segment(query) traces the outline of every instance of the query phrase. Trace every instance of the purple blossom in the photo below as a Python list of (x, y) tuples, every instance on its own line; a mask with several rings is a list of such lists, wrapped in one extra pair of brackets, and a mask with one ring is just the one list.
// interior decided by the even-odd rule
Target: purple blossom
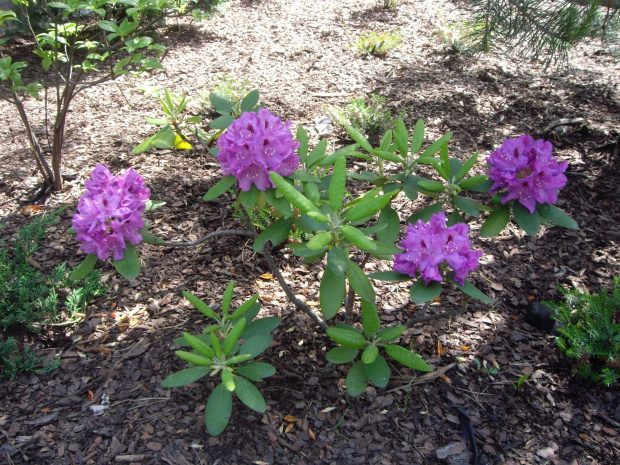
[(503, 188), (507, 189), (507, 195), (502, 198), (502, 204), (515, 198), (533, 214), (536, 207), (536, 202), (553, 204), (557, 202), (557, 191), (566, 185), (567, 179), (563, 172), (567, 169), (568, 165), (566, 161), (559, 163), (557, 159), (552, 157), (553, 144), (542, 139), (535, 141), (529, 135), (524, 135), (518, 138), (505, 140), (501, 147), (491, 154), (487, 161), (490, 167), (489, 176), (494, 183), (489, 192), (494, 193)]
[(253, 183), (260, 190), (264, 191), (274, 186), (269, 175), (270, 170), (284, 176), (290, 176), (299, 165), (300, 161), (299, 157), (295, 152), (301, 143), (295, 141), (290, 131), (290, 120), (285, 123), (262, 107), (257, 113), (251, 112), (244, 112), (227, 130), (217, 141), (219, 151), (217, 157), (225, 176), (232, 174), (238, 179), (241, 191), (249, 191)]
[(446, 227), (446, 215), (442, 212), (433, 215), (428, 223), (419, 220), (416, 225), (409, 224), (406, 237), (402, 241), (401, 247), (405, 252), (394, 255), (394, 270), (414, 278), (419, 271), (427, 286), (431, 281), (443, 281), (440, 266), (446, 262), (454, 271), (454, 280), (462, 285), (469, 272), (476, 269), (479, 264), (479, 259), (484, 253), (480, 250), (472, 250), (468, 236), (469, 227), (463, 223), (458, 223), (450, 227)]
[(144, 180), (133, 168), (129, 168), (121, 175), (113, 176), (106, 165), (98, 165), (91, 173), (91, 179), (85, 183), (86, 191), (81, 197), (77, 207), (78, 212), (72, 217), (72, 225), (76, 232), (76, 240), (82, 243), (81, 248), (85, 254), (97, 254), (99, 259), (106, 260), (113, 251), (113, 256), (116, 261), (123, 259), (127, 241), (135, 245), (142, 241), (142, 237), (138, 230), (146, 226), (141, 216), (150, 195), (150, 190), (144, 186)]

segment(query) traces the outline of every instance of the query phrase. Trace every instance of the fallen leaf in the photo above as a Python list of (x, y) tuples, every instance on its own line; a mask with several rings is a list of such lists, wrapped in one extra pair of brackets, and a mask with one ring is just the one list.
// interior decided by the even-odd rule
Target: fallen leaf
[(448, 351), (439, 340), (437, 343), (437, 352), (439, 355), (443, 355), (447, 353)]
[(39, 205), (28, 205), (19, 210), (19, 212), (26, 215), (30, 215), (37, 214), (43, 211), (43, 207)]
[(314, 442), (316, 439), (315, 433), (309, 428), (308, 429), (308, 433), (310, 437)]
[(460, 350), (464, 351), (468, 351), (470, 350), (470, 346), (460, 346), (460, 348), (459, 346)]
[(295, 425), (294, 423), (291, 423), (286, 427), (285, 432), (287, 434), (293, 429)]
[(269, 280), (273, 279), (274, 276), (270, 273), (263, 273), (265, 274), (261, 274), (260, 277), (261, 278), (265, 280)]
[(320, 411), (322, 413), (327, 413), (332, 411), (336, 409), (336, 407), (328, 407)]
[(50, 412), (51, 410), (50, 408), (46, 407), (47, 408), (42, 408), (41, 411), (44, 412)]
[(90, 390), (87, 391), (87, 392), (89, 400), (93, 400), (94, 397), (94, 393)]
[(267, 302), (271, 302), (275, 299), (271, 296), (267, 295), (263, 295), (262, 294), (261, 299), (267, 301)]
[(580, 433), (579, 436), (582, 440), (587, 441), (589, 440), (589, 438), (586, 434)]
[(103, 353), (106, 354), (111, 354), (112, 352), (111, 350), (101, 347), (99, 347), (98, 350)]
[(445, 375), (441, 375), (439, 376), (446, 384), (451, 385), (451, 381), (449, 377)]
[(284, 418), (285, 421), (290, 422), (297, 422), (298, 420), (295, 416), (291, 415), (286, 415)]

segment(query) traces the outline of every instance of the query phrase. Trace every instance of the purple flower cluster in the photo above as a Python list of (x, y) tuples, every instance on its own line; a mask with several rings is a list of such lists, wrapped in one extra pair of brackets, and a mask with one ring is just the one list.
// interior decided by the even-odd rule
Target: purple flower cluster
[(407, 234), (401, 245), (405, 252), (394, 256), (394, 270), (415, 277), (418, 270), (426, 285), (433, 281), (443, 281), (439, 266), (446, 262), (454, 271), (454, 280), (462, 285), (469, 272), (476, 269), (479, 264), (479, 259), (484, 253), (480, 250), (471, 250), (470, 241), (468, 235), (469, 227), (463, 223), (458, 223), (450, 227), (446, 227), (446, 215), (442, 212), (433, 215), (428, 223), (419, 220), (415, 226), (410, 224), (407, 230)]
[(253, 183), (260, 190), (264, 191), (274, 186), (269, 175), (270, 170), (284, 176), (290, 176), (299, 165), (300, 161), (299, 157), (295, 152), (301, 143), (295, 141), (290, 131), (290, 120), (285, 123), (264, 108), (260, 108), (258, 113), (246, 112), (233, 122), (224, 135), (218, 139), (217, 144), (219, 151), (217, 157), (224, 175), (234, 175), (239, 182), (240, 190), (249, 191)]
[(495, 182), (489, 192), (494, 193), (503, 188), (507, 189), (507, 195), (502, 198), (502, 204), (513, 199), (518, 199), (520, 203), (533, 214), (537, 203), (557, 203), (557, 191), (566, 185), (567, 179), (563, 173), (568, 167), (567, 161), (558, 164), (558, 160), (552, 157), (553, 144), (542, 139), (535, 141), (529, 135), (524, 135), (518, 138), (505, 140), (502, 146), (490, 155), (487, 161), (490, 167), (489, 178)]
[(131, 167), (121, 175), (113, 176), (106, 165), (98, 165), (91, 173), (91, 179), (85, 183), (86, 191), (81, 197), (77, 207), (78, 213), (73, 216), (72, 225), (76, 232), (76, 240), (82, 243), (81, 248), (85, 254), (96, 254), (101, 261), (107, 259), (112, 251), (114, 260), (118, 261), (123, 259), (127, 241), (133, 244), (141, 243), (142, 237), (138, 230), (146, 227), (141, 215), (145, 208), (145, 201), (150, 197), (150, 190), (144, 186), (144, 179)]

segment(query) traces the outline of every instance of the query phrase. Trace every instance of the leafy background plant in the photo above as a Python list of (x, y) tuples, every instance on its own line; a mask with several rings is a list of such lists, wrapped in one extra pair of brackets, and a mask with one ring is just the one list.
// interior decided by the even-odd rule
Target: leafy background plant
[(597, 293), (589, 294), (575, 289), (569, 290), (561, 289), (564, 296), (564, 302), (545, 302), (555, 310), (555, 317), (560, 324), (557, 331), (562, 335), (556, 338), (558, 348), (570, 358), (576, 360), (576, 365), (574, 369), (577, 375), (590, 380), (597, 381), (608, 387), (617, 383), (620, 379), (620, 278), (615, 277), (612, 291), (603, 290)]

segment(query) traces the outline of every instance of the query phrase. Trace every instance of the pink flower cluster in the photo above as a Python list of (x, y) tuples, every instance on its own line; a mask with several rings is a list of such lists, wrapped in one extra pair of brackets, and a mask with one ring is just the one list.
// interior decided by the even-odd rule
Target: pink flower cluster
[(91, 173), (91, 179), (85, 183), (86, 191), (81, 197), (77, 207), (78, 213), (73, 216), (72, 225), (76, 232), (76, 240), (82, 243), (81, 248), (85, 254), (97, 254), (99, 259), (104, 260), (108, 258), (111, 251), (115, 261), (123, 259), (127, 241), (135, 245), (142, 241), (142, 237), (138, 231), (146, 226), (141, 216), (150, 195), (150, 190), (144, 186), (144, 180), (133, 168), (129, 168), (121, 175), (113, 176), (106, 165), (98, 165)]
[(557, 200), (557, 191), (566, 185), (567, 179), (563, 173), (568, 165), (566, 161), (559, 163), (552, 155), (553, 145), (549, 142), (542, 139), (535, 141), (529, 135), (524, 135), (518, 138), (505, 140), (502, 146), (490, 155), (487, 161), (490, 167), (489, 176), (494, 183), (489, 192), (494, 193), (503, 188), (507, 189), (507, 195), (502, 198), (502, 204), (515, 198), (532, 213), (534, 213), (537, 202), (554, 204)]
[(239, 182), (240, 190), (249, 191), (253, 183), (260, 190), (264, 191), (274, 186), (269, 175), (270, 170), (284, 176), (290, 176), (300, 164), (299, 156), (295, 152), (301, 143), (295, 141), (290, 131), (290, 120), (285, 123), (264, 108), (260, 108), (258, 113), (246, 112), (233, 122), (224, 135), (218, 139), (217, 144), (219, 151), (217, 157), (224, 175), (234, 175)]
[(480, 250), (471, 250), (470, 241), (468, 235), (469, 227), (462, 222), (447, 228), (445, 214), (441, 212), (433, 215), (428, 223), (419, 220), (415, 226), (410, 224), (407, 230), (407, 234), (401, 245), (405, 252), (394, 256), (394, 270), (415, 277), (418, 270), (426, 285), (433, 281), (442, 281), (440, 266), (446, 262), (454, 271), (454, 280), (462, 285), (469, 272), (476, 269), (479, 264), (479, 259), (484, 253)]

